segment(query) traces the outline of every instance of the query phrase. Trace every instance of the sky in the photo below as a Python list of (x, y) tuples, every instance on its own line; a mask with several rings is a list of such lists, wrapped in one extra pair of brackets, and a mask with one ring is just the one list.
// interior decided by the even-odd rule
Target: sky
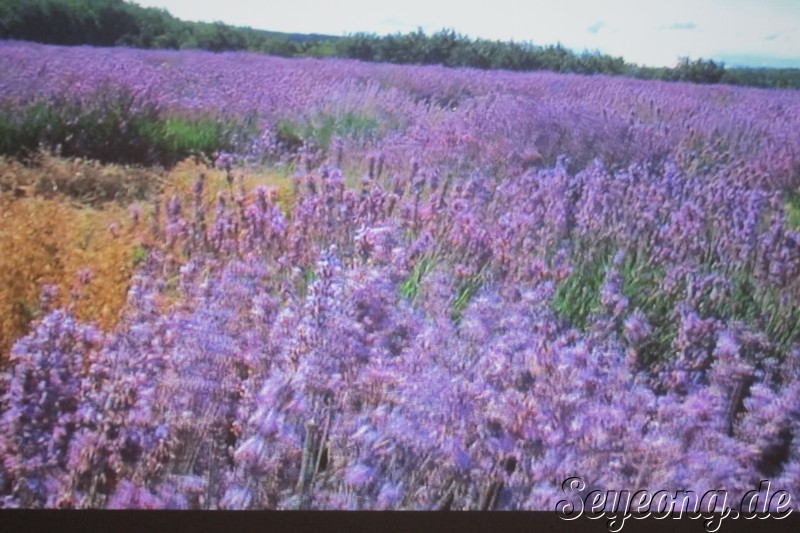
[(164, 8), (178, 18), (194, 21), (221, 21), (229, 24), (282, 32), (340, 35), (358, 32), (385, 34), (422, 30), (429, 34), (447, 28), (469, 36), (503, 40), (529, 41), (538, 45), (561, 44), (578, 52), (589, 50), (622, 57), (628, 62), (651, 66), (674, 66), (681, 57), (715, 59), (731, 66), (763, 66), (800, 68), (800, 0), (449, 0), (395, 0), (391, 2), (372, 0), (229, 0), (222, 1), (172, 0), (133, 0), (141, 6)]

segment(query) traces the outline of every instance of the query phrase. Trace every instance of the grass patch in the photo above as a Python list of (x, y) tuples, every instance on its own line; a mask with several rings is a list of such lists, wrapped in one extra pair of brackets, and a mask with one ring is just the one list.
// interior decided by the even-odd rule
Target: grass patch
[(457, 288), (455, 298), (452, 305), (451, 319), (457, 324), (460, 322), (464, 311), (470, 302), (484, 284), (488, 270), (487, 263), (477, 273), (463, 281)]
[(251, 123), (206, 116), (178, 117), (164, 115), (154, 102), (140, 101), (125, 90), (101, 88), (93, 97), (85, 100), (52, 99), (35, 101), (22, 106), (7, 104), (0, 108), (0, 154), (26, 159), (30, 158), (44, 148), (66, 157), (88, 158), (107, 163), (171, 166), (186, 157), (200, 155), (211, 157), (218, 151), (236, 151), (236, 139), (255, 133)]
[(552, 307), (558, 315), (567, 320), (575, 327), (585, 331), (589, 318), (599, 308), (600, 296), (600, 290), (605, 276), (606, 268), (610, 259), (608, 252), (602, 252), (596, 254), (584, 261), (580, 261), (575, 267), (572, 272), (556, 289), (552, 303)]
[[(683, 287), (679, 286), (672, 294), (665, 293), (660, 286), (665, 274), (662, 268), (654, 266), (641, 254), (633, 253), (627, 255), (617, 269), (622, 278), (622, 293), (628, 300), (628, 310), (632, 311), (638, 308), (647, 316), (653, 331), (651, 339), (640, 351), (640, 361), (646, 366), (663, 359), (670, 351), (670, 346), (677, 333), (677, 322), (674, 316), (674, 308), (683, 292)], [(567, 320), (573, 326), (585, 332), (592, 324), (594, 318), (600, 311), (601, 289), (613, 257), (610, 248), (604, 248), (577, 262), (572, 272), (557, 288), (553, 300), (552, 307), (558, 315)], [(618, 333), (623, 334), (623, 322), (619, 320), (616, 327)]]
[(419, 292), (420, 284), (423, 278), (435, 268), (437, 264), (437, 260), (432, 257), (424, 256), (415, 265), (409, 277), (400, 284), (399, 289), (399, 296), (412, 303), (414, 302)]
[(800, 191), (792, 191), (787, 196), (785, 203), (786, 223), (793, 230), (800, 231)]
[(131, 256), (132, 265), (134, 268), (145, 261), (148, 257), (148, 253), (147, 249), (140, 244), (135, 244), (132, 251)]
[[(776, 355), (785, 354), (792, 344), (800, 340), (800, 306), (784, 297), (780, 290), (760, 285), (751, 273), (739, 270), (727, 272), (704, 265), (693, 271), (694, 275), (717, 273), (723, 275), (729, 282), (729, 289), (713, 296), (713, 287), (695, 297), (697, 314), (703, 318), (713, 317), (729, 323), (737, 321), (758, 331), (763, 331), (768, 339), (775, 345)], [(675, 309), (686, 296), (688, 279), (678, 279), (671, 292), (665, 292), (661, 284), (666, 274), (663, 268), (653, 265), (644, 254), (630, 253), (617, 268), (623, 280), (622, 291), (629, 303), (629, 313), (638, 308), (645, 313), (653, 331), (651, 338), (639, 351), (640, 362), (646, 366), (662, 361), (672, 353), (672, 344), (678, 333), (679, 322)], [(578, 262), (573, 271), (557, 288), (552, 304), (553, 309), (573, 326), (583, 331), (591, 327), (595, 317), (600, 311), (600, 291), (612, 258), (608, 252), (602, 250)], [(623, 335), (623, 320), (618, 320), (615, 326), (618, 334)]]
[(305, 142), (310, 142), (327, 152), (331, 148), (331, 143), (335, 137), (347, 138), (363, 144), (377, 139), (382, 131), (382, 126), (380, 121), (372, 115), (354, 112), (347, 112), (342, 114), (319, 113), (299, 121), (285, 119), (279, 120), (275, 127), (278, 140), (288, 151), (296, 151)]
[[(650, 341), (639, 349), (639, 361), (646, 366), (662, 361), (671, 353), (671, 346), (678, 333), (678, 322), (674, 314), (676, 305), (685, 291), (685, 283), (679, 282), (673, 293), (666, 293), (660, 286), (666, 274), (662, 268), (651, 265), (646, 258), (638, 254), (632, 254), (627, 256), (619, 267), (619, 271), (623, 279), (623, 293), (629, 302), (629, 310), (641, 309), (645, 313), (652, 328), (652, 335)], [(622, 333), (621, 326), (618, 333)]]
[(730, 320), (738, 320), (746, 324), (757, 328), (765, 333), (768, 339), (776, 344), (778, 353), (785, 353), (793, 343), (800, 340), (800, 306), (783, 298), (781, 293), (778, 289), (760, 287), (750, 273), (738, 271), (730, 275), (732, 284), (731, 295), (713, 310), (716, 316)]
[(156, 145), (160, 145), (170, 159), (181, 159), (189, 155), (200, 154), (210, 156), (222, 147), (231, 147), (231, 142), (228, 131), (235, 128), (235, 123), (209, 119), (197, 119), (193, 120), (182, 118), (168, 118), (158, 125), (163, 129), (159, 130), (153, 140)]
[(308, 291), (316, 279), (316, 273), (313, 267), (303, 267), (303, 274), (299, 280), (298, 294), (302, 300), (306, 299), (308, 295)]

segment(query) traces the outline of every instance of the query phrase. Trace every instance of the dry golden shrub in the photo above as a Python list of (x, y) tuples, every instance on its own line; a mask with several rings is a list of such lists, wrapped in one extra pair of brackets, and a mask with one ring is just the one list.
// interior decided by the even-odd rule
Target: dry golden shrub
[[(123, 202), (101, 203), (91, 191), (116, 190), (113, 185), (103, 185), (128, 170), (134, 175), (119, 178), (134, 182), (140, 179), (155, 181), (156, 171), (100, 165), (96, 163), (43, 156), (37, 167), (29, 167), (13, 161), (0, 159), (0, 254), (0, 363), (6, 357), (15, 340), (27, 334), (31, 321), (40, 315), (40, 295), (44, 284), (56, 284), (60, 290), (56, 306), (71, 306), (79, 319), (93, 322), (107, 331), (114, 326), (124, 305), (131, 277), (147, 246), (159, 246), (160, 241), (151, 234), (150, 215), (154, 189), (148, 189), (148, 198), (140, 203), (139, 223), (134, 225), (129, 212), (132, 196), (122, 195)], [(195, 183), (200, 173), (206, 173), (204, 200), (210, 214), (218, 192), (237, 193), (242, 185), (247, 192), (260, 184), (276, 190), (279, 203), (287, 213), (293, 203), (291, 179), (285, 174), (265, 171), (244, 176), (244, 172), (235, 169), (233, 185), (229, 185), (224, 171), (209, 168), (192, 160), (186, 160), (175, 167), (165, 179), (158, 178), (162, 203), (174, 195), (181, 197), (186, 218), (191, 218)], [(76, 286), (79, 272), (88, 268), (92, 273), (91, 283), (81, 287), (80, 297), (73, 302), (72, 293)], [(57, 191), (50, 191), (41, 183), (60, 183)], [(174, 259), (181, 262), (180, 253)]]
[(204, 200), (207, 206), (212, 206), (216, 199), (219, 192), (228, 193), (232, 191), (236, 194), (240, 192), (242, 185), (248, 193), (258, 186), (265, 186), (276, 190), (278, 197), (278, 203), (286, 214), (290, 211), (294, 201), (292, 189), (292, 180), (288, 174), (275, 171), (262, 170), (257, 172), (245, 172), (239, 169), (232, 170), (233, 182), (229, 185), (225, 170), (210, 169), (191, 159), (187, 159), (175, 166), (166, 179), (163, 196), (165, 200), (174, 194), (181, 198), (184, 206), (193, 205), (193, 188), (200, 173), (204, 173), (207, 178), (205, 183)]
[(129, 203), (135, 201), (142, 201), (158, 194), (164, 183), (163, 170), (159, 168), (145, 168), (114, 165), (106, 165), (90, 160), (58, 158), (41, 152), (31, 161), (23, 163), (18, 160), (0, 156), (0, 192), (9, 192), (18, 197), (33, 195), (48, 198), (67, 197), (86, 205), (99, 206), (109, 202)]
[[(74, 302), (74, 311), (80, 319), (94, 322), (106, 330), (113, 326), (124, 303), (139, 244), (144, 237), (145, 223), (134, 227), (123, 207), (114, 206), (103, 209), (85, 208), (59, 200), (39, 198), (15, 198), (7, 194), (0, 194), (0, 359), (4, 358), (14, 341), (27, 333), (30, 322), (40, 314), (39, 299), (43, 284), (56, 284), (60, 290), (57, 305), (66, 307)], [(78, 273), (85, 268), (92, 272), (92, 281), (83, 287), (77, 300), (72, 303), (72, 292), (77, 285)]]

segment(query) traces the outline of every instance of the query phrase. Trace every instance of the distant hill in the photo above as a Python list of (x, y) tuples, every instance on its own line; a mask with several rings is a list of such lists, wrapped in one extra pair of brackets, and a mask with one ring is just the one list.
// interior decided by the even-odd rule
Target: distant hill
[(287, 33), (227, 25), (221, 22), (208, 23), (182, 21), (163, 9), (147, 8), (121, 0), (0, 0), (0, 39), (14, 39), (64, 45), (125, 46), (144, 48), (200, 49), (218, 52), (244, 50), (288, 57), (335, 57), (403, 64), (438, 64), (447, 66), (524, 71), (544, 70), (584, 74), (622, 75), (646, 79), (700, 83), (724, 83), (772, 88), (800, 88), (800, 69), (725, 68), (723, 63), (702, 59), (683, 59), (674, 68), (651, 68), (628, 63), (622, 58), (595, 52), (576, 53), (559, 45), (538, 46), (531, 43), (508, 42), (474, 39), (446, 29), (429, 36), (420, 31), (411, 33), (380, 36), (374, 34), (358, 33), (340, 37), (320, 34)]

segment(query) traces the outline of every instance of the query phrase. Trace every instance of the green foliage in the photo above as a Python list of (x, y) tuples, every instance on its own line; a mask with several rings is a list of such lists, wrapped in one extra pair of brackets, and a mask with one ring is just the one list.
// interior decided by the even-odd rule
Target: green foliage
[(299, 48), (295, 55), (301, 55), (320, 58), (331, 57), (336, 57), (337, 53), (337, 50), (334, 42), (330, 41), (326, 41), (308, 45)]
[(600, 297), (599, 292), (603, 282), (609, 258), (609, 253), (599, 253), (583, 261), (578, 262), (569, 276), (558, 285), (552, 303), (552, 308), (563, 318), (579, 329), (583, 329), (587, 327), (589, 317), (598, 309)]
[(791, 230), (800, 231), (800, 192), (793, 191), (787, 195), (787, 198), (785, 203), (786, 215), (786, 221)]
[(305, 299), (307, 297), (309, 289), (314, 282), (316, 278), (316, 274), (313, 268), (309, 267), (303, 267), (303, 275), (299, 279), (296, 284), (298, 294), (301, 299)]
[(0, 154), (13, 155), (20, 155), (24, 152), (33, 152), (37, 150), (40, 142), (46, 142), (46, 137), (57, 138), (66, 138), (66, 124), (63, 118), (50, 107), (43, 102), (36, 102), (20, 112), (10, 106), (6, 106), (0, 109)]
[(768, 339), (777, 344), (779, 352), (784, 352), (794, 342), (800, 339), (800, 304), (783, 299), (781, 292), (771, 287), (762, 287), (749, 272), (737, 271), (730, 274), (731, 290), (729, 297), (715, 303), (709, 298), (706, 304), (705, 314), (729, 320), (737, 320), (749, 325), (757, 327), (765, 332)]
[(377, 137), (384, 126), (376, 117), (366, 114), (351, 111), (339, 114), (320, 113), (297, 121), (287, 119), (279, 120), (275, 127), (278, 140), (286, 147), (293, 150), (299, 148), (306, 140), (327, 151), (334, 137), (346, 138), (364, 143)]
[(146, 260), (148, 256), (148, 251), (140, 243), (134, 246), (131, 258), (132, 264), (135, 268), (137, 266)]
[(778, 89), (796, 89), (800, 88), (800, 69), (796, 68), (727, 68), (721, 80), (721, 83), (736, 85)]
[(204, 23), (197, 23), (193, 28), (192, 36), (198, 47), (202, 49), (216, 52), (230, 50), (243, 50), (247, 49), (247, 40), (244, 34), (235, 30), (235, 29), (220, 22), (216, 22), (212, 24)]
[[(704, 269), (709, 273), (716, 272), (722, 274), (729, 281), (729, 289), (722, 291), (709, 287), (706, 294), (694, 295), (697, 303), (696, 313), (703, 318), (717, 318), (729, 323), (738, 322), (764, 332), (768, 340), (775, 343), (776, 353), (783, 353), (800, 338), (800, 303), (786, 300), (778, 290), (759, 284), (752, 273), (739, 270), (721, 273), (709, 264)], [(679, 319), (676, 313), (680, 303), (687, 295), (688, 279), (677, 279), (670, 291), (662, 283), (666, 274), (662, 268), (656, 265), (645, 254), (633, 252), (617, 267), (623, 281), (622, 292), (628, 300), (628, 311), (639, 309), (646, 315), (653, 333), (646, 344), (639, 348), (639, 362), (648, 366), (663, 360), (673, 351), (673, 342), (678, 333)], [(602, 250), (578, 259), (572, 272), (557, 288), (552, 304), (554, 310), (576, 328), (584, 331), (593, 324), (594, 315), (600, 311), (600, 291), (611, 261), (609, 251)], [(619, 334), (623, 333), (623, 320), (619, 319), (616, 324)]]
[(454, 323), (459, 323), (467, 306), (478, 292), (485, 282), (488, 271), (486, 265), (475, 274), (462, 281), (458, 287), (456, 293), (452, 306), (451, 317)]
[(718, 83), (724, 75), (724, 64), (719, 64), (711, 60), (699, 59), (692, 61), (688, 58), (682, 58), (673, 71), (674, 79), (678, 81), (688, 81), (694, 83), (711, 84)]
[(628, 255), (618, 269), (623, 279), (622, 292), (629, 302), (629, 310), (640, 309), (646, 315), (653, 331), (651, 338), (639, 351), (639, 361), (646, 366), (662, 360), (670, 353), (672, 343), (677, 334), (678, 321), (675, 312), (676, 305), (685, 292), (685, 283), (680, 280), (671, 292), (667, 292), (662, 285), (665, 274), (662, 268), (653, 265), (641, 254), (634, 253)]
[(703, 84), (716, 84), (724, 81), (726, 74), (724, 63), (718, 63), (712, 60), (699, 59), (693, 60), (685, 57), (680, 59), (675, 68), (627, 66), (625, 73), (634, 77), (645, 79), (653, 79), (665, 81), (678, 81)]
[(408, 301), (413, 303), (419, 291), (420, 284), (423, 278), (434, 269), (437, 264), (436, 258), (426, 256), (420, 259), (416, 264), (412, 272), (406, 280), (400, 284), (399, 289), (400, 296)]
[(172, 16), (164, 9), (146, 8), (121, 0), (0, 0), (0, 38), (27, 40), (51, 44), (72, 45), (86, 44), (101, 46), (123, 45), (143, 48), (202, 49), (213, 51), (248, 50), (291, 56), (304, 54), (309, 49), (316, 55), (327, 55), (333, 46), (329, 45), (314, 48), (323, 39), (307, 36), (289, 35), (228, 26), (220, 22), (208, 23), (183, 21)]
[(103, 162), (171, 165), (191, 155), (211, 156), (217, 151), (234, 149), (235, 134), (248, 126), (231, 121), (225, 121), (210, 117), (166, 117), (154, 104), (139, 101), (124, 91), (103, 88), (99, 90), (90, 103), (66, 100), (36, 101), (26, 107), (20, 108), (8, 105), (0, 109), (0, 154), (26, 158), (34, 156), (43, 147), (52, 149), (65, 156), (90, 158)]
[[(119, 0), (28, 0), (24, 1), (4, 0), (0, 3), (0, 37), (27, 40), (55, 44), (75, 45), (84, 44), (110, 46), (120, 43), (122, 38), (141, 31), (142, 21), (136, 17), (146, 10)], [(177, 21), (163, 11), (162, 17)]]
[(471, 38), (446, 29), (428, 36), (420, 29), (413, 33), (382, 36), (361, 33), (350, 35), (336, 41), (337, 55), (368, 61), (378, 61), (405, 64), (438, 64), (454, 67), (474, 67), (486, 69), (527, 70), (551, 70), (563, 72), (577, 72), (589, 74), (622, 74), (624, 67), (624, 60), (595, 52), (578, 55), (559, 45), (541, 47), (528, 43), (505, 42)]
[[(617, 269), (622, 279), (622, 293), (628, 300), (628, 310), (640, 309), (647, 317), (653, 332), (649, 342), (640, 348), (639, 359), (642, 364), (649, 365), (661, 360), (670, 353), (671, 345), (677, 333), (677, 321), (674, 313), (676, 304), (684, 294), (685, 285), (679, 283), (672, 292), (666, 293), (661, 284), (665, 274), (663, 269), (650, 263), (646, 256), (634, 252), (627, 255)], [(600, 291), (612, 260), (612, 248), (601, 246), (599, 250), (578, 259), (572, 273), (557, 287), (552, 305), (554, 310), (578, 329), (585, 330), (593, 323), (593, 318), (600, 310)], [(623, 320), (617, 320), (618, 333), (622, 334)]]
[(300, 128), (297, 123), (288, 119), (281, 119), (276, 123), (275, 128), (277, 139), (288, 151), (296, 151), (303, 143), (303, 135)]
[(169, 159), (180, 159), (189, 154), (199, 154), (210, 156), (215, 152), (230, 146), (230, 131), (236, 127), (235, 123), (211, 119), (166, 118), (163, 122), (163, 130), (159, 132), (160, 137), (156, 137), (153, 141), (159, 143), (167, 151)]

